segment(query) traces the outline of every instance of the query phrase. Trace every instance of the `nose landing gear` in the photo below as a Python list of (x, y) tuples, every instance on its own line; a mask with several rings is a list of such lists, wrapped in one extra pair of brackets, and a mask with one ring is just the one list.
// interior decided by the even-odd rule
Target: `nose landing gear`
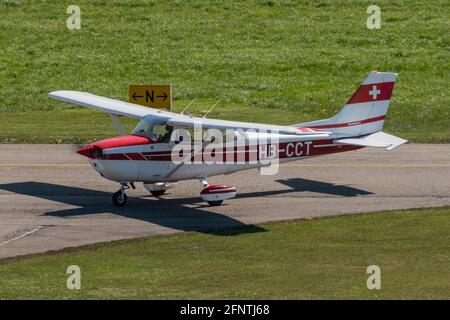
[(127, 195), (121, 190), (120, 190), (113, 194), (113, 199), (112, 197), (113, 204), (117, 207), (124, 207), (127, 201)]
[(121, 185), (120, 190), (113, 194), (112, 200), (113, 204), (117, 207), (124, 207), (127, 201), (127, 196), (125, 192), (125, 190), (130, 188), (130, 185), (134, 190), (135, 188), (134, 184), (132, 181), (130, 184), (126, 183), (121, 183)]

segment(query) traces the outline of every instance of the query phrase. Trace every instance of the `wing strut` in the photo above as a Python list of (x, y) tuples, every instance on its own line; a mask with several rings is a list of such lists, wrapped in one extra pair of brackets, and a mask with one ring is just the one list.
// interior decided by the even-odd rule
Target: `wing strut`
[(125, 131), (116, 115), (111, 113), (109, 113), (110, 116), (115, 126), (119, 132), (120, 135), (125, 135)]

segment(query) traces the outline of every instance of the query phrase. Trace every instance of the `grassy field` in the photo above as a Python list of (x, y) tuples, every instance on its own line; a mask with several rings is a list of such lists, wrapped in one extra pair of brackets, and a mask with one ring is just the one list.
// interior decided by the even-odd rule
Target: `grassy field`
[[(337, 112), (370, 70), (393, 71), (400, 73), (386, 125), (388, 131), (413, 141), (428, 142), (450, 142), (449, 120), (450, 101), (448, 86), (450, 79), (449, 23), (450, 5), (449, 1), (376, 1), (382, 11), (381, 30), (370, 30), (366, 28), (367, 8), (374, 1), (282, 1), (260, 0), (236, 2), (228, 1), (210, 1), (104, 0), (50, 1), (0, 0), (0, 142), (84, 142), (115, 133), (107, 117), (75, 108), (66, 109), (67, 104), (50, 100), (46, 93), (60, 89), (80, 90), (126, 100), (128, 83), (173, 83), (175, 110), (180, 110), (193, 98), (199, 99), (192, 111), (199, 114), (220, 97), (223, 101), (209, 116), (214, 117), (289, 124), (327, 117)], [(82, 29), (70, 31), (66, 27), (68, 4), (77, 4), (81, 9)]]
[[(448, 299), (450, 295), (450, 237), (450, 208), (387, 212), (330, 218), (274, 223), (213, 233), (186, 233), (148, 238), (76, 249), (72, 251), (0, 262), (0, 298), (86, 298), (93, 299), (138, 298), (153, 299), (184, 298), (191, 299), (220, 298), (251, 299), (255, 298), (278, 299), (408, 299)], [(78, 265), (81, 270), (81, 290), (68, 290), (66, 286), (66, 268), (70, 265)], [(367, 275), (366, 268), (370, 265), (378, 265), (381, 269), (381, 290), (368, 290), (366, 286)]]

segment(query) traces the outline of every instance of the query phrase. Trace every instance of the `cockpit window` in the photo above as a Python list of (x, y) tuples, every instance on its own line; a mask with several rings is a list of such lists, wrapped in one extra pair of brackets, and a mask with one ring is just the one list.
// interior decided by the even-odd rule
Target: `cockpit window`
[(142, 119), (137, 125), (131, 133), (135, 135), (145, 136), (155, 141), (159, 142), (168, 143), (170, 140), (171, 134), (173, 130), (173, 127), (163, 124), (156, 124), (152, 123), (149, 119)]
[(166, 125), (158, 125), (154, 127), (153, 132), (157, 134), (158, 136), (158, 142), (167, 143), (171, 142), (170, 141), (171, 135), (173, 131), (173, 127)]
[(145, 119), (142, 119), (137, 125), (132, 132), (132, 134), (137, 135), (144, 136), (149, 138), (155, 141), (157, 140), (157, 136), (152, 132), (153, 126), (151, 122)]

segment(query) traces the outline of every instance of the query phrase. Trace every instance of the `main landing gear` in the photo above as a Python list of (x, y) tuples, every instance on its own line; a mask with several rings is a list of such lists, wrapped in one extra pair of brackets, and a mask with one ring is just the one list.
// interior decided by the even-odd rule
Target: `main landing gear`
[(143, 184), (146, 189), (154, 196), (158, 197), (164, 195), (166, 191), (169, 186), (169, 183), (162, 182), (158, 182), (156, 183), (145, 183)]
[(166, 190), (157, 190), (155, 191), (150, 191), (150, 193), (154, 196), (159, 197), (157, 196), (161, 196), (165, 194)]
[(114, 205), (117, 207), (124, 207), (127, 201), (127, 196), (125, 192), (125, 190), (131, 188), (135, 189), (135, 186), (133, 182), (129, 183), (121, 183), (121, 185), (120, 190), (113, 194), (112, 200)]
[(236, 195), (236, 187), (229, 185), (209, 185), (205, 178), (199, 178), (200, 182), (203, 188), (200, 195), (203, 200), (207, 202), (211, 206), (217, 206), (221, 205), (224, 200), (234, 198)]
[[(205, 201), (211, 206), (218, 206), (222, 204), (224, 200), (230, 199), (236, 197), (236, 187), (229, 185), (209, 185), (205, 178), (198, 178), (203, 188), (200, 194), (201, 198)], [(120, 183), (120, 190), (113, 194), (112, 200), (114, 205), (117, 207), (125, 207), (127, 200), (127, 196), (125, 190), (131, 188), (135, 189), (135, 186), (133, 182), (129, 183)], [(154, 183), (152, 184), (144, 184), (145, 188), (153, 194), (153, 195), (158, 196), (163, 195), (169, 185), (166, 183)]]

